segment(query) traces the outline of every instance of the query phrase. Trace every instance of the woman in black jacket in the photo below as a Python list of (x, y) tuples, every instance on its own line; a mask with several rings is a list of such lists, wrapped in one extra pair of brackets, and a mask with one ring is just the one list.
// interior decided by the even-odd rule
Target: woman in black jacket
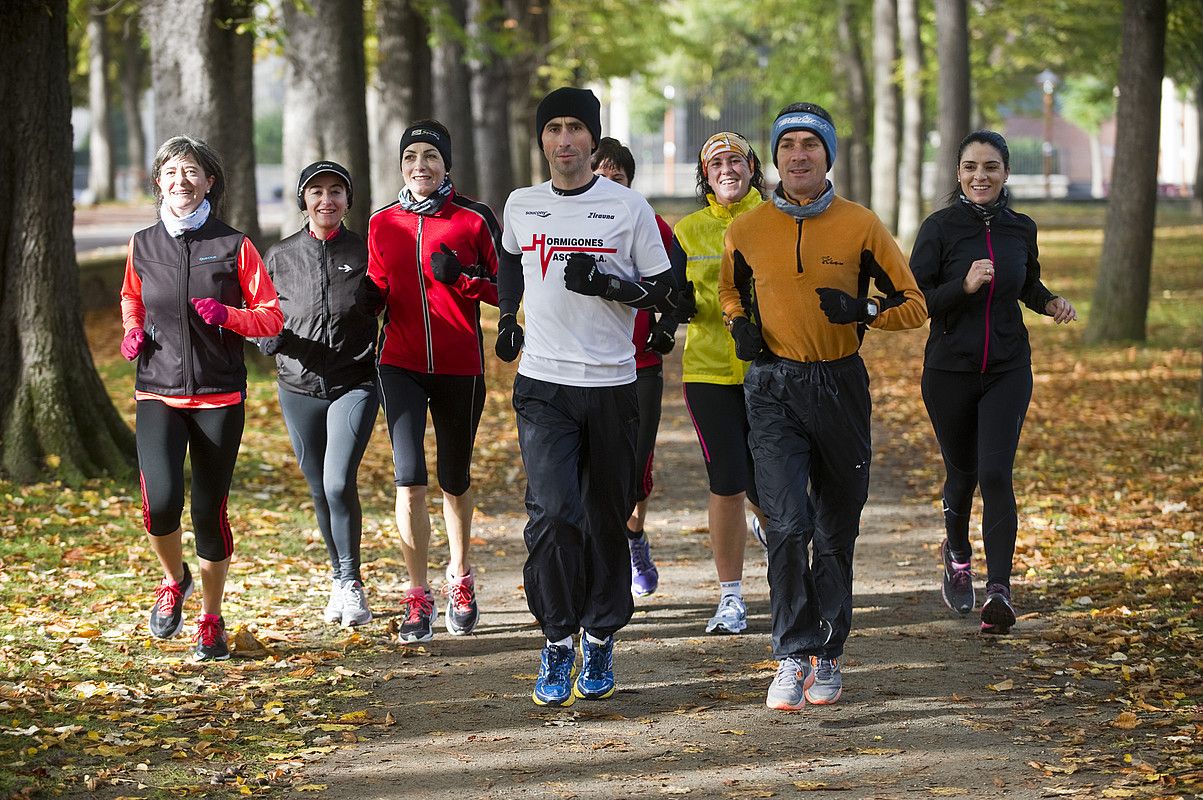
[(974, 131), (959, 144), (958, 187), (949, 206), (930, 215), (919, 230), (909, 265), (925, 297), (931, 319), (921, 389), (943, 456), (946, 473), (943, 501), (947, 537), (941, 547), (944, 569), (942, 595), (949, 608), (967, 615), (975, 606), (969, 535), (969, 517), (975, 488), (980, 485), (983, 502), (983, 540), (987, 565), (986, 598), (981, 611), (981, 630), (986, 633), (1007, 633), (1017, 620), (1011, 602), (1010, 579), (1017, 529), (1017, 512), (1012, 480), (1014, 457), (1032, 391), (1031, 353), (1019, 303), (1062, 324), (1076, 320), (1076, 311), (1068, 301), (1051, 293), (1041, 282), (1034, 221), (1008, 207), (1009, 152), (1004, 137), (993, 131)]
[(309, 165), (300, 173), (296, 196), (298, 207), (308, 215), (308, 225), (269, 249), (265, 263), (279, 294), (285, 327), (279, 336), (260, 340), (261, 351), (276, 358), (280, 404), (298, 462), (308, 483), (331, 564), (331, 590), (324, 614), (325, 621), (355, 627), (371, 620), (360, 573), (361, 509), (357, 487), (357, 472), (377, 416), (379, 403), (375, 382), (375, 317), (361, 308), (367, 269), (367, 249), (364, 240), (341, 223), (354, 198), (351, 177), (345, 168), (335, 162), (321, 161)]

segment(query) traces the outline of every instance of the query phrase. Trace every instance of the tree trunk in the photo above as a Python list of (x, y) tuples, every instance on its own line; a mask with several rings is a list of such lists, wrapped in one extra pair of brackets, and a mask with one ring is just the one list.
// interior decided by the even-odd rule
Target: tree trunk
[(1145, 340), (1157, 192), (1157, 177), (1160, 125), (1161, 83), (1164, 74), (1167, 13), (1166, 0), (1125, 0), (1118, 89), (1116, 144), (1103, 244), (1087, 337), (1091, 343)]
[(447, 127), (452, 136), (453, 158), (452, 176), (457, 189), (472, 197), (478, 196), (477, 164), (474, 145), (474, 123), (471, 104), (471, 75), (467, 63), (464, 42), (467, 17), (467, 0), (445, 0), (442, 8), (431, 20), (436, 42), (432, 50), (432, 76), (434, 116)]
[(1089, 132), (1089, 138), (1091, 161), (1091, 197), (1096, 199), (1104, 197), (1105, 193), (1104, 184), (1103, 155), (1099, 131), (1097, 128)]
[(107, 76), (109, 62), (105, 16), (103, 10), (95, 3), (89, 3), (86, 29), (88, 44), (89, 74), (88, 78), (90, 127), (89, 136), (89, 192), (94, 203), (114, 200), (114, 172), (112, 138), (112, 128), (110, 120), (110, 97)]
[[(847, 186), (840, 189), (840, 193), (853, 201), (868, 206), (871, 201), (872, 182), (871, 159), (869, 146), (871, 127), (868, 78), (860, 42), (860, 29), (853, 4), (848, 0), (840, 0), (837, 19), (837, 33), (840, 44), (839, 56), (847, 86), (847, 101), (851, 123), (851, 132), (847, 138), (848, 150), (843, 160), (848, 172)], [(771, 161), (772, 153), (766, 155), (766, 159)]]
[(898, 233), (901, 240), (908, 245), (914, 241), (923, 216), (922, 174), (924, 147), (923, 43), (921, 38), (919, 0), (898, 0), (899, 33), (902, 53), (903, 95), (903, 115), (899, 180)]
[(5, 111), (6, 136), (0, 137), (0, 181), (6, 187), (20, 187), (20, 197), (10, 191), (0, 195), (0, 360), (0, 473), (22, 483), (51, 477), (72, 482), (105, 474), (130, 474), (135, 458), (133, 434), (117, 413), (98, 376), (87, 345), (80, 312), (80, 295), (73, 240), (71, 100), (68, 81), (67, 0), (0, 4), (0, 66), (6, 79), (0, 83), (0, 95)]
[(124, 51), (121, 68), (122, 108), (126, 123), (126, 141), (131, 191), (135, 198), (151, 191), (147, 182), (147, 166), (146, 141), (143, 126), (141, 101), (143, 95), (145, 62), (146, 56), (143, 48), (141, 27), (138, 23), (138, 16), (134, 12), (124, 22)]
[(496, 43), (503, 34), (504, 12), (496, 0), (469, 0), (469, 35), (483, 55), (472, 61), (472, 90), (475, 124), (473, 128), (477, 165), (479, 198), (500, 216), (505, 202), (515, 185), (511, 159), (509, 109), (509, 78), (507, 62), (498, 51)]
[(285, 37), (284, 52), (283, 162), (286, 210), (281, 236), (289, 235), (299, 229), (303, 215), (295, 206), (295, 182), (302, 169), (311, 162), (328, 159), (348, 167), (354, 183), (354, 198), (346, 220), (348, 228), (365, 234), (372, 204), (367, 132), (363, 8), (362, 0), (310, 0), (311, 14), (290, 2), (282, 4)]
[(896, 231), (898, 222), (899, 114), (898, 91), (895, 79), (898, 57), (898, 15), (895, 0), (874, 0), (873, 13), (874, 120), (872, 158), (872, 209), (891, 232)]
[[(258, 219), (253, 138), (252, 79), (253, 33), (240, 33), (227, 21), (249, 19), (253, 11), (253, 0), (148, 0), (143, 7), (143, 20), (151, 42), (152, 75), (155, 104), (155, 139), (160, 143), (173, 135), (186, 134), (203, 140), (215, 148), (223, 158), (226, 177), (226, 193), (218, 214), (225, 221), (261, 245)], [(181, 39), (180, 31), (190, 32)]]
[[(1194, 200), (1193, 204), (1197, 213), (1203, 213), (1203, 151), (1197, 155), (1194, 188)], [(1195, 90), (1196, 107), (1197, 111), (1196, 115), (1198, 128), (1197, 135), (1197, 140), (1203, 147), (1203, 76), (1201, 74)], [(1203, 65), (1199, 68), (1203, 71)]]
[(510, 59), (509, 71), (511, 78), (509, 88), (510, 103), (511, 155), (516, 182), (524, 185), (540, 183), (549, 177), (549, 169), (534, 131), (535, 115), (538, 102), (549, 88), (538, 73), (539, 67), (545, 65), (550, 45), (550, 3), (546, 0), (506, 0), (506, 7), (509, 17), (517, 21), (516, 29), (524, 38), (521, 45)]
[(938, 131), (940, 141), (935, 171), (934, 192), (937, 199), (957, 188), (958, 145), (970, 131), (970, 67), (968, 51), (969, 37), (966, 0), (935, 0), (937, 37), (938, 85)]
[(370, 90), (372, 102), (370, 129), (372, 138), (370, 153), (372, 162), (371, 183), (373, 190), (370, 208), (379, 208), (393, 201), (401, 188), (398, 147), (401, 136), (411, 122), (432, 116), (430, 30), (426, 19), (414, 0), (376, 0), (377, 42), (377, 71)]

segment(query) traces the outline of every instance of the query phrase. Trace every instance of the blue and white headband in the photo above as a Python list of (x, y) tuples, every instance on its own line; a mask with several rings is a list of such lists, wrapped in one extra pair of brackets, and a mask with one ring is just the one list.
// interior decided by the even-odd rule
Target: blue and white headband
[(774, 122), (771, 135), (771, 150), (775, 166), (777, 162), (777, 149), (779, 141), (785, 133), (800, 130), (810, 131), (819, 137), (823, 142), (826, 152), (827, 170), (830, 171), (835, 160), (837, 151), (837, 135), (834, 125), (818, 115), (807, 112), (792, 112), (779, 116)]

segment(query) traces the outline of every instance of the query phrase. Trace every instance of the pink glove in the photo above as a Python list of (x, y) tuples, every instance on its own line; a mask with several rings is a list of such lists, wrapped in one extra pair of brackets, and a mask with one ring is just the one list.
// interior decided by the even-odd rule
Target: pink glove
[(127, 332), (120, 345), (120, 353), (127, 361), (131, 361), (137, 358), (145, 342), (145, 333), (142, 327), (136, 327), (131, 329)]
[(224, 325), (228, 318), (228, 307), (213, 298), (191, 298), (191, 302), (201, 319), (211, 325), (220, 326)]

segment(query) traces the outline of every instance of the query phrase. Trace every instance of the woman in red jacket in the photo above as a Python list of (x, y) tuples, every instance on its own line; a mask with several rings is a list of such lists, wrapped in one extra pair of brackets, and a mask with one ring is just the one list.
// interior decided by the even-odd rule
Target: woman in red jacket
[(130, 241), (121, 298), (124, 338), (119, 349), (127, 360), (136, 360), (136, 435), (145, 526), (165, 576), (158, 586), (148, 625), (155, 638), (173, 638), (183, 628), (182, 606), (193, 590), (193, 579), (183, 555), (181, 518), (184, 504), (184, 458), (191, 453), (191, 516), (202, 583), (202, 608), (196, 629), (196, 661), (228, 659), (229, 653), (221, 607), (234, 540), (227, 514), (228, 493), (243, 430), (246, 372), (243, 360), (243, 337), (274, 336), (281, 331), (283, 318), (275, 291), (258, 252), (246, 236), (217, 219), (225, 184), (220, 156), (204, 142), (178, 135), (160, 146), (153, 161), (152, 180), (160, 222), (135, 234)]
[(427, 573), (430, 521), (426, 506), (428, 480), (423, 443), (429, 410), (436, 436), (438, 480), (443, 494), (443, 513), (451, 557), (447, 570), (445, 624), (450, 634), (470, 634), (478, 620), (474, 578), (468, 555), (473, 502), (470, 486), (471, 455), (485, 396), (479, 302), (497, 303), (496, 274), (501, 230), (490, 208), (455, 192), (449, 174), (452, 158), (450, 133), (439, 121), (423, 120), (410, 125), (400, 140), (400, 167), (405, 184), (396, 202), (372, 214), (368, 235), (369, 278), (384, 297), (384, 323), (378, 349), (379, 383), (393, 450), (397, 494), (396, 514), (409, 580), (398, 637), (404, 643), (429, 641), (437, 615)]

